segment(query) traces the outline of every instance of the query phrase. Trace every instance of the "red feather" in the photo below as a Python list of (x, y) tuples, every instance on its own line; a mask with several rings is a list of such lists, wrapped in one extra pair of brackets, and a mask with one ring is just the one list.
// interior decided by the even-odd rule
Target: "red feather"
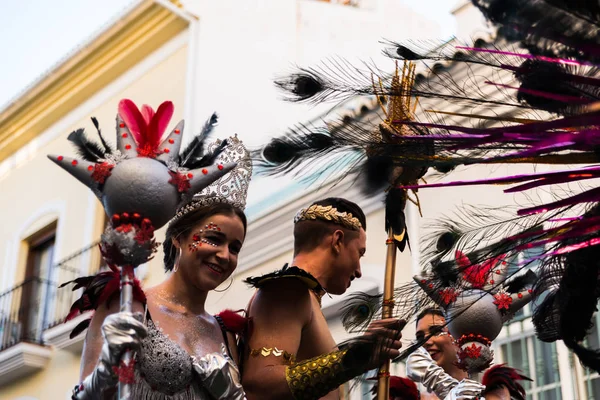
[(148, 126), (147, 135), (147, 142), (154, 148), (158, 149), (163, 135), (166, 130), (171, 119), (174, 111), (173, 103), (169, 101), (164, 101), (158, 108), (155, 114), (153, 114)]
[(493, 268), (505, 258), (505, 255), (500, 255), (491, 260), (487, 260), (480, 264), (472, 264), (468, 257), (460, 251), (456, 249), (455, 254), (455, 259), (457, 264), (463, 271), (463, 275), (464, 279), (471, 283), (474, 288), (482, 288), (485, 284), (491, 269)]
[(106, 272), (107, 275), (112, 274), (112, 275), (102, 290), (99, 297), (97, 302), (96, 307), (100, 305), (108, 302), (115, 293), (119, 292), (120, 286), (120, 274), (113, 272)]
[(66, 322), (74, 318), (80, 314), (81, 313), (77, 303), (74, 303), (70, 310), (70, 311), (66, 317), (64, 322)]
[(455, 256), (456, 262), (458, 266), (465, 269), (471, 266), (472, 265), (469, 259), (464, 253), (459, 250), (455, 250)]
[(146, 144), (147, 132), (147, 124), (142, 114), (134, 103), (128, 99), (124, 99), (120, 101), (118, 108), (118, 112), (139, 146), (142, 146)]
[(155, 113), (151, 106), (147, 105), (143, 105), (142, 108), (141, 112), (144, 119), (146, 123), (146, 126), (149, 126), (155, 114)]
[(510, 367), (506, 367), (505, 364), (499, 364), (488, 369), (485, 373), (482, 379), (482, 384), (486, 386), (484, 393), (495, 390), (504, 386), (508, 390), (512, 398), (519, 400), (525, 400), (526, 394), (525, 390), (519, 382), (525, 380), (531, 381), (531, 379), (521, 374), (520, 371)]
[(234, 333), (242, 333), (246, 328), (249, 319), (239, 314), (239, 312), (244, 310), (234, 311), (229, 309), (225, 309), (216, 315), (220, 317), (226, 329), (227, 330)]
[[(75, 288), (83, 287), (84, 291), (80, 298), (74, 302), (64, 322), (66, 322), (83, 313), (92, 310), (96, 310), (102, 304), (106, 304), (108, 308), (112, 300), (120, 294), (120, 272), (116, 267), (109, 265), (111, 271), (101, 272), (94, 276), (79, 278), (69, 282), (74, 284)], [(134, 299), (144, 304), (146, 303), (146, 297), (142, 289), (138, 279), (134, 279), (133, 292)], [(88, 326), (82, 323), (72, 332), (72, 336), (78, 334), (80, 330), (85, 330)]]
[(81, 277), (64, 283), (59, 286), (59, 288), (62, 288), (70, 284), (74, 284), (73, 288), (71, 289), (74, 291), (80, 288), (88, 286), (94, 278), (94, 276), (87, 276), (85, 277)]
[(172, 102), (168, 101), (163, 102), (158, 108), (156, 112), (149, 105), (143, 105), (141, 112), (138, 108), (130, 99), (123, 99), (119, 104), (119, 114), (133, 135), (138, 146), (139, 153), (149, 157), (153, 157), (159, 146), (163, 135), (166, 130), (174, 112), (174, 107)]

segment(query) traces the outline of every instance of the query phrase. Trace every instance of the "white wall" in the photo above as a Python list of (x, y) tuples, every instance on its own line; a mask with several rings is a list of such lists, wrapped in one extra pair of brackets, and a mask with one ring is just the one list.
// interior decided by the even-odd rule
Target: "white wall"
[(257, 145), (264, 143), (266, 137), (277, 135), (291, 125), (321, 114), (324, 108), (285, 103), (272, 83), (274, 78), (291, 71), (295, 65), (312, 66), (324, 59), (335, 55), (354, 59), (382, 61), (381, 48), (377, 43), (383, 38), (401, 40), (410, 37), (438, 37), (439, 26), (414, 13), (394, 0), (382, 0), (367, 2), (367, 8), (357, 8), (313, 0), (285, 0), (277, 1), (255, 0), (240, 1), (232, 0), (189, 0), (182, 3), (200, 18), (197, 36), (199, 49), (195, 67), (198, 75), (193, 89), (198, 95), (197, 114), (208, 116), (214, 109), (222, 113), (221, 130), (230, 133), (237, 132), (244, 141)]

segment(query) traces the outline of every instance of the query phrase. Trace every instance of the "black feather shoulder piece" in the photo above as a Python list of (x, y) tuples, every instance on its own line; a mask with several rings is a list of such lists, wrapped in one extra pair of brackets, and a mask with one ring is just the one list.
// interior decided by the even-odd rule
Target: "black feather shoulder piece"
[(303, 282), (310, 289), (317, 292), (324, 290), (315, 277), (311, 274), (295, 266), (289, 267), (286, 263), (283, 268), (274, 272), (255, 277), (249, 277), (243, 282), (255, 288), (261, 288), (266, 283), (281, 279), (297, 279)]

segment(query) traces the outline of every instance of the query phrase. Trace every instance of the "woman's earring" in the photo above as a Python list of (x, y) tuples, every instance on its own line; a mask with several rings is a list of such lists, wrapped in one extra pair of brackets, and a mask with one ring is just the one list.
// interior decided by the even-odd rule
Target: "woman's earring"
[(224, 289), (219, 290), (215, 289), (213, 290), (216, 292), (223, 292), (229, 289), (231, 286), (233, 282), (233, 276), (231, 276), (231, 280), (229, 285)]
[(180, 259), (182, 254), (182, 250), (179, 246), (176, 258), (174, 265), (173, 272), (175, 272), (179, 269)]

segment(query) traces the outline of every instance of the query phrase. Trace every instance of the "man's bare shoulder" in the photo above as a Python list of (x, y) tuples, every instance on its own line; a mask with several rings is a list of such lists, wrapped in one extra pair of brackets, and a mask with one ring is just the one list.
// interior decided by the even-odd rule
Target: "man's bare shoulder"
[(296, 267), (287, 268), (287, 266), (282, 269), (275, 272), (257, 277), (253, 277), (246, 279), (247, 283), (257, 288), (258, 290), (252, 301), (250, 309), (250, 316), (256, 316), (256, 314), (268, 314), (282, 318), (283, 317), (279, 311), (285, 311), (285, 318), (298, 318), (306, 323), (310, 319), (311, 313), (311, 307), (310, 290), (320, 290), (320, 286), (317, 280), (306, 272)]
[(305, 308), (310, 307), (310, 289), (306, 284), (299, 280), (292, 277), (284, 277), (264, 283), (258, 290), (252, 305), (261, 308), (277, 308), (284, 307)]

